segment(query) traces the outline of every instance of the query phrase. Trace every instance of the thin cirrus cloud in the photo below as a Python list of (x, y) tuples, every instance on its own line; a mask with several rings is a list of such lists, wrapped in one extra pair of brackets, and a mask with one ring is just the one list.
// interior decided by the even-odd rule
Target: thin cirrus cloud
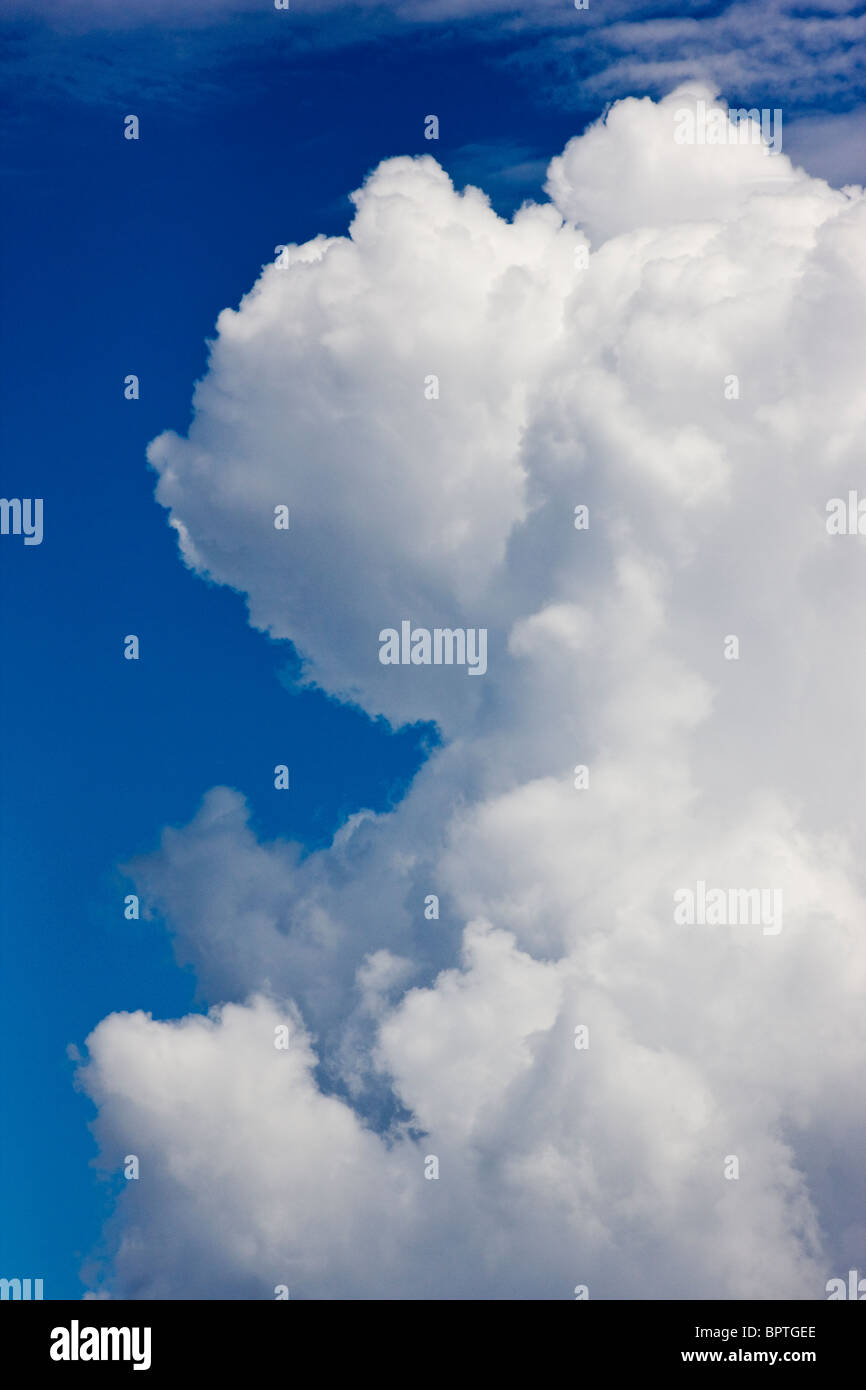
[[(866, 885), (850, 832), (863, 813), (865, 660), (859, 634), (863, 539), (827, 534), (825, 501), (855, 488), (861, 469), (866, 204), (860, 190), (839, 191), (756, 145), (690, 146), (674, 142), (675, 112), (713, 94), (695, 87), (661, 101), (624, 99), (550, 163), (546, 202), (501, 220), (477, 189), (456, 190), (433, 158), (393, 158), (379, 166), (356, 195), (351, 233), (291, 248), (288, 268), (269, 264), (237, 310), (223, 310), (188, 438), (163, 433), (148, 453), (186, 564), (247, 594), (252, 625), (298, 645), (310, 680), (391, 720), (437, 719), (445, 735), (394, 812), (352, 816), (328, 849), (304, 857), (296, 846), (257, 839), (238, 791), (210, 788), (195, 819), (127, 868), (146, 904), (170, 922), (179, 959), (192, 963), (212, 1012), (175, 1021), (112, 1014), (92, 1032), (79, 1080), (98, 1107), (96, 1131), (107, 1168), (137, 1152), (143, 1180), (127, 1184), (106, 1237), (109, 1258), (91, 1293), (127, 1297), (271, 1297), (279, 1284), (299, 1298), (569, 1298), (580, 1283), (595, 1297), (823, 1298), (825, 1281), (863, 1259), (862, 1146), (855, 1123), (863, 1076)], [(487, 626), (489, 671), (379, 665), (378, 632), (406, 618), (421, 626)], [(782, 929), (676, 924), (673, 894), (695, 883), (781, 891)], [(273, 507), (291, 506), (291, 530), (274, 532)], [(589, 506), (589, 530), (573, 526), (578, 504)], [(740, 660), (723, 658), (730, 635), (739, 637)]]
[[(129, 62), (137, 65), (132, 88), (194, 101), (199, 79), (208, 92), (214, 70), (237, 68), (238, 56), (254, 49), (257, 61), (284, 66), (308, 58), (312, 50), (351, 49), (377, 41), (440, 32), (477, 46), (477, 53), (512, 70), (539, 106), (584, 113), (628, 92), (659, 97), (686, 81), (698, 80), (729, 94), (733, 104), (783, 109), (788, 149), (809, 171), (842, 184), (866, 179), (861, 139), (866, 99), (866, 15), (856, 0), (818, 0), (806, 9), (790, 0), (758, 0), (693, 6), (688, 16), (666, 0), (612, 0), (579, 11), (559, 0), (537, 0), (530, 6), (494, 0), (296, 0), (286, 12), (260, 0), (132, 0), (123, 5), (106, 0), (7, 0), (7, 18), (30, 21), (28, 57), (13, 45), (7, 60), (19, 82), (40, 86), (50, 70), (53, 83), (80, 101), (129, 100)], [(538, 150), (529, 149), (525, 166), (500, 176), (495, 166), (500, 152), (494, 142), (481, 159), (492, 166), (488, 185), (493, 191), (516, 180), (535, 191)], [(57, 50), (60, 41), (79, 43), (74, 62)], [(126, 78), (118, 82), (118, 45)], [(130, 30), (137, 34), (134, 54), (128, 47)]]
[[(797, 105), (801, 110), (827, 108), (847, 110), (863, 101), (866, 84), (866, 16), (857, 0), (817, 0), (806, 8), (790, 0), (737, 0), (719, 5), (711, 0), (690, 6), (688, 14), (669, 0), (608, 0), (579, 11), (563, 0), (532, 0), (531, 5), (510, 0), (292, 0), (289, 10), (277, 11), (268, 0), (129, 0), (62, 0), (6, 0), (8, 18), (39, 21), (69, 34), (149, 28), (155, 36), (165, 29), (168, 41), (161, 65), (191, 67), (229, 61), (246, 36), (260, 44), (262, 38), (328, 48), (465, 21), (468, 39), (489, 40), (502, 36), (513, 41), (505, 60), (537, 89), (539, 101), (571, 109), (636, 91), (660, 96), (685, 79), (700, 78), (748, 103)], [(173, 46), (171, 36), (191, 27), (197, 41)], [(220, 34), (230, 34), (231, 45), (221, 45)]]

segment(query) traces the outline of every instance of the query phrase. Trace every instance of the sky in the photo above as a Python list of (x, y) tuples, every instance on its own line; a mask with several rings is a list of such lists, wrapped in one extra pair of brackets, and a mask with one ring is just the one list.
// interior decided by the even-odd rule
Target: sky
[[(4, 6), (1, 426), (4, 498), (44, 498), (43, 543), (0, 535), (2, 1005), (9, 1043), (2, 1084), (3, 1277), (43, 1277), (46, 1298), (313, 1298), (539, 1298), (824, 1297), (826, 1280), (863, 1266), (864, 891), (858, 824), (863, 811), (863, 536), (828, 532), (827, 501), (865, 488), (862, 460), (864, 13), (858, 5), (561, 3), (241, 4), (10, 2)], [(487, 670), (381, 663), (379, 634), (402, 624), (486, 631)], [(677, 923), (673, 895), (698, 885), (780, 893), (784, 913), (746, 924)], [(777, 150), (752, 140), (677, 144), (673, 129), (699, 107), (776, 111)]]

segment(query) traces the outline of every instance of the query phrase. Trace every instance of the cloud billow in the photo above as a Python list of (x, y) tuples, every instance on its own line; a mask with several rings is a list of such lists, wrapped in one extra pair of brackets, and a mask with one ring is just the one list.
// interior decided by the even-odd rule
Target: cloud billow
[[(187, 439), (164, 433), (148, 451), (187, 565), (246, 594), (252, 625), (298, 646), (310, 681), (395, 723), (434, 718), (445, 736), (393, 813), (353, 817), (324, 851), (258, 841), (239, 792), (211, 788), (196, 819), (131, 868), (146, 902), (170, 920), (179, 959), (193, 963), (212, 1013), (172, 1022), (114, 1014), (93, 1032), (81, 1081), (96, 1103), (103, 1162), (139, 1153), (143, 1179), (126, 1187), (109, 1234), (112, 1262), (103, 1286), (120, 1297), (270, 1297), (279, 1283), (301, 1298), (569, 1298), (580, 1283), (596, 1298), (823, 1298), (825, 1281), (864, 1257), (855, 1126), (864, 1042), (865, 890), (852, 831), (863, 811), (866, 668), (857, 635), (865, 539), (827, 534), (824, 506), (862, 478), (865, 202), (859, 190), (838, 191), (757, 145), (681, 146), (673, 138), (675, 111), (713, 93), (693, 87), (663, 100), (623, 100), (550, 164), (547, 202), (502, 221), (477, 189), (458, 192), (432, 158), (386, 160), (359, 191), (350, 235), (289, 248), (288, 267), (270, 264), (237, 310), (224, 310)], [(377, 634), (407, 618), (420, 627), (487, 627), (488, 671), (473, 681), (459, 667), (381, 665)], [(780, 893), (784, 927), (675, 922), (674, 895), (697, 884)], [(290, 506), (291, 529), (274, 531), (273, 507)], [(279, 1025), (291, 1028), (288, 1050), (273, 1047)]]

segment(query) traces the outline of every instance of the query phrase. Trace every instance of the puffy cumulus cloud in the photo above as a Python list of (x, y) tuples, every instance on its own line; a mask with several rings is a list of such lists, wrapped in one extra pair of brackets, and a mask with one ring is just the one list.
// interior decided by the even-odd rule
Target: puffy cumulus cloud
[[(551, 161), (546, 189), (554, 203), (569, 219), (584, 226), (594, 241), (606, 241), (617, 235), (643, 227), (664, 228), (694, 222), (726, 225), (740, 220), (748, 204), (756, 205), (756, 192), (815, 195), (808, 176), (785, 161), (770, 156), (761, 134), (781, 145), (783, 133), (768, 115), (763, 133), (759, 117), (740, 116), (740, 107), (728, 113), (728, 140), (707, 145), (705, 122), (701, 144), (697, 102), (709, 95), (703, 84), (695, 84), (694, 100), (690, 100), (688, 87), (678, 89), (672, 98), (657, 105), (647, 98), (622, 100), (612, 110), (605, 124), (594, 125), (581, 138), (570, 141), (563, 155)], [(678, 159), (662, 162), (651, 156), (673, 138), (681, 145)], [(622, 191), (615, 204), (609, 194), (617, 184)], [(615, 169), (604, 161), (616, 158)], [(716, 102), (713, 109), (724, 110), (723, 104)]]
[[(445, 684), (440, 673), (382, 667), (378, 634), (408, 618), (421, 627), (474, 627), (507, 622), (509, 609), (497, 598), (508, 536), (528, 511), (522, 442), (530, 417), (530, 397), (563, 344), (563, 287), (578, 285), (575, 250), (585, 240), (551, 206), (526, 208), (506, 225), (476, 188), (458, 195), (435, 159), (406, 157), (385, 162), (355, 197), (357, 212), (348, 238), (320, 238), (284, 253), (289, 266), (269, 265), (239, 309), (221, 313), (209, 372), (198, 388), (190, 439), (164, 434), (149, 447), (149, 460), (159, 473), (158, 500), (170, 510), (188, 564), (248, 593), (251, 621), (276, 637), (291, 637), (310, 661), (312, 676), (329, 689), (399, 720), (436, 716), (449, 727), (449, 708), (481, 699), (480, 681), (455, 668)], [(290, 506), (291, 534), (274, 529), (274, 507)]]
[[(313, 1077), (315, 1058), (298, 1018), (261, 997), (245, 1008), (230, 1006), (174, 1024), (158, 1023), (142, 1013), (109, 1017), (90, 1040), (91, 1061), (82, 1076), (89, 1092), (112, 1121), (103, 1154), (121, 1165), (125, 1155), (115, 1147), (119, 1120), (139, 1161), (139, 1182), (129, 1184), (119, 1206), (120, 1236), (115, 1262), (116, 1275), (126, 1290), (138, 1289), (145, 1297), (273, 1297), (276, 1285), (287, 1284), (294, 1295), (321, 1288), (329, 1267), (343, 1267), (333, 1292), (363, 1287), (370, 1253), (370, 1210), (407, 1206), (408, 1167), (398, 1149), (392, 1152), (339, 1100), (322, 1094)], [(162, 1276), (150, 1266), (153, 1241), (165, 1251)], [(289, 1048), (276, 1048), (277, 1029), (289, 1027)], [(281, 1200), (287, 1189), (294, 1194), (290, 1205)], [(225, 1104), (212, 1105), (217, 1089)], [(214, 1201), (222, 1214), (214, 1223)]]
[[(238, 310), (223, 313), (188, 440), (163, 434), (149, 453), (188, 564), (248, 594), (251, 622), (298, 645), (315, 681), (393, 719), (437, 718), (446, 736), (393, 813), (354, 815), (324, 852), (257, 840), (238, 792), (212, 788), (191, 825), (165, 831), (159, 851), (128, 866), (151, 910), (165, 914), (215, 1013), (172, 1024), (114, 1015), (94, 1030), (84, 1084), (96, 1102), (105, 1163), (141, 1149), (154, 1180), (123, 1193), (102, 1288), (120, 1294), (269, 1296), (278, 1282), (307, 1297), (566, 1297), (581, 1282), (597, 1297), (823, 1297), (825, 1280), (862, 1258), (862, 1137), (855, 1126), (863, 1058), (866, 890), (851, 831), (864, 809), (862, 537), (827, 534), (825, 503), (856, 488), (861, 470), (866, 205), (859, 190), (838, 191), (757, 148), (677, 145), (675, 112), (712, 93), (699, 90), (619, 104), (551, 164), (548, 203), (500, 221), (475, 189), (457, 193), (432, 160), (388, 160), (364, 185), (350, 236), (291, 248), (289, 268), (268, 267)], [(407, 616), (419, 625), (489, 625), (488, 672), (473, 680), (462, 669), (379, 666), (377, 631)], [(674, 914), (702, 884), (753, 905), (750, 920), (708, 926)], [(291, 1051), (273, 1049), (273, 1028), (291, 1019)], [(272, 507), (291, 505), (291, 531), (273, 532)], [(440, 398), (425, 400), (424, 378), (440, 376)], [(578, 505), (589, 506), (589, 530), (573, 526)], [(439, 1158), (439, 1180), (424, 1178), (427, 1156)]]

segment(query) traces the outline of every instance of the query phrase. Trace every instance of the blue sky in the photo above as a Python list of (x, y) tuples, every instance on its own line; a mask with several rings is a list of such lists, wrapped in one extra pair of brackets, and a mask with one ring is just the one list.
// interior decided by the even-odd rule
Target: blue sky
[[(541, 191), (546, 163), (615, 96), (656, 94), (671, 85), (663, 75), (599, 87), (593, 76), (607, 64), (567, 46), (560, 28), (515, 25), (503, 15), (451, 14), (439, 22), (396, 22), (382, 12), (334, 14), (328, 36), (303, 29), (275, 44), (262, 18), (218, 7), (212, 26), (167, 29), (164, 19), (115, 31), (83, 24), (83, 34), (13, 14), (4, 106), (11, 114), (3, 150), (2, 353), (0, 376), (4, 495), (45, 498), (45, 538), (38, 548), (4, 536), (0, 544), (2, 707), (2, 1004), (8, 1048), (3, 1080), (2, 1273), (44, 1278), (46, 1297), (81, 1297), (81, 1268), (96, 1249), (120, 1179), (96, 1176), (91, 1101), (75, 1090), (68, 1053), (110, 1012), (141, 1009), (168, 1019), (209, 1007), (191, 971), (177, 966), (163, 920), (124, 921), (122, 864), (155, 848), (164, 826), (189, 823), (210, 786), (234, 786), (249, 800), (255, 834), (321, 848), (354, 811), (395, 805), (438, 738), (432, 721), (397, 730), (318, 691), (297, 689), (293, 649), (249, 628), (243, 596), (193, 575), (181, 562), (144, 457), (147, 443), (164, 430), (187, 431), (193, 383), (203, 376), (217, 312), (240, 301), (278, 244), (345, 233), (352, 211), (347, 196), (384, 157), (427, 153), (422, 118), (433, 110), (442, 124), (435, 156), (458, 182), (484, 186), (502, 217)], [(861, 78), (848, 70), (845, 45), (812, 72), (784, 71), (786, 123), (820, 113), (823, 135), (808, 147), (813, 172), (833, 171), (860, 118)], [(731, 104), (777, 105), (769, 68), (725, 93)], [(290, 797), (272, 790), (276, 748), (293, 770)], [(132, 371), (141, 378), (141, 400), (124, 401), (122, 380)], [(125, 634), (140, 635), (142, 660), (121, 659)], [(140, 116), (140, 142), (122, 140), (123, 116)], [(708, 25), (729, 6), (690, 6)], [(677, 62), (688, 61), (689, 37), (675, 43)], [(696, 66), (708, 62), (695, 34)]]
[[(434, 729), (399, 731), (314, 692), (286, 694), (294, 664), (292, 650), (248, 629), (241, 597), (193, 577), (180, 562), (144, 456), (146, 444), (164, 428), (184, 429), (218, 309), (239, 300), (277, 244), (345, 230), (352, 212), (346, 194), (384, 154), (423, 148), (423, 116), (431, 102), (443, 112), (440, 153), (509, 141), (502, 112), (547, 148), (559, 147), (574, 128), (564, 113), (539, 113), (506, 73), (488, 66), (486, 102), (477, 103), (478, 48), (418, 35), (353, 51), (278, 62), (255, 46), (237, 55), (244, 82), (233, 81), (233, 66), (189, 81), (184, 63), (155, 71), (171, 93), (148, 96), (154, 73), (122, 79), (131, 41), (100, 34), (96, 42), (65, 39), (34, 98), (15, 93), (15, 119), (5, 153), (3, 409), (5, 495), (45, 497), (46, 536), (42, 546), (3, 545), (3, 725), (12, 732), (3, 749), (4, 1010), (21, 1064), (4, 1077), (7, 1132), (19, 1138), (3, 1147), (4, 1191), (17, 1193), (4, 1221), (3, 1267), (42, 1270), (47, 1297), (80, 1297), (79, 1266), (98, 1238), (108, 1196), (89, 1165), (95, 1150), (86, 1126), (93, 1107), (74, 1091), (67, 1052), (109, 1011), (143, 1008), (163, 1017), (186, 1012), (195, 1002), (195, 981), (174, 964), (169, 941), (159, 922), (125, 922), (119, 864), (156, 844), (163, 825), (189, 821), (208, 786), (223, 782), (247, 793), (261, 832), (319, 846), (354, 810), (386, 808), (412, 778)], [(81, 61), (91, 73), (102, 55), (111, 72), (112, 96), (87, 101), (51, 89)], [(272, 788), (273, 747), (284, 745), (295, 788), (286, 802)], [(122, 660), (122, 638), (133, 631), (142, 637), (141, 664)], [(122, 140), (123, 118), (133, 108), (143, 124), (139, 144)], [(141, 379), (141, 399), (126, 402), (122, 384), (130, 371)], [(525, 190), (507, 185), (501, 203), (508, 212)]]
[[(206, 340), (221, 304), (238, 300), (278, 242), (345, 228), (350, 210), (344, 191), (358, 182), (393, 134), (393, 105), (401, 105), (407, 134), (418, 108), (401, 54), (379, 54), (386, 78), (371, 88), (356, 67), (333, 61), (294, 77), (289, 101), (283, 71), (263, 64), (245, 99), (172, 105), (131, 97), (145, 130), (139, 146), (120, 138), (126, 105), (41, 100), (21, 110), (6, 156), (11, 215), (5, 225), (3, 416), (6, 494), (44, 496), (47, 534), (41, 548), (3, 544), (3, 725), (12, 732), (3, 749), (4, 1008), (19, 1063), (4, 1076), (6, 1132), (19, 1138), (4, 1145), (4, 1191), (17, 1194), (4, 1220), (3, 1267), (39, 1268), (53, 1297), (79, 1297), (79, 1263), (98, 1237), (106, 1196), (88, 1165), (95, 1149), (86, 1128), (91, 1105), (74, 1091), (66, 1050), (110, 1010), (144, 1008), (166, 1017), (189, 1009), (195, 982), (176, 967), (160, 924), (124, 922), (118, 864), (155, 844), (163, 825), (188, 821), (208, 786), (221, 781), (247, 792), (260, 830), (318, 846), (353, 810), (386, 807), (415, 771), (431, 730), (399, 732), (313, 692), (289, 694), (280, 676), (292, 668), (291, 650), (249, 630), (241, 597), (194, 578), (180, 563), (143, 454), (147, 442), (167, 426), (186, 427), (192, 382), (204, 372)], [(294, 778), (290, 800), (273, 791), (273, 747), (283, 747)], [(142, 658), (137, 666), (122, 659), (122, 638), (132, 631), (141, 636)], [(126, 402), (122, 382), (129, 371), (141, 376), (141, 400)]]

